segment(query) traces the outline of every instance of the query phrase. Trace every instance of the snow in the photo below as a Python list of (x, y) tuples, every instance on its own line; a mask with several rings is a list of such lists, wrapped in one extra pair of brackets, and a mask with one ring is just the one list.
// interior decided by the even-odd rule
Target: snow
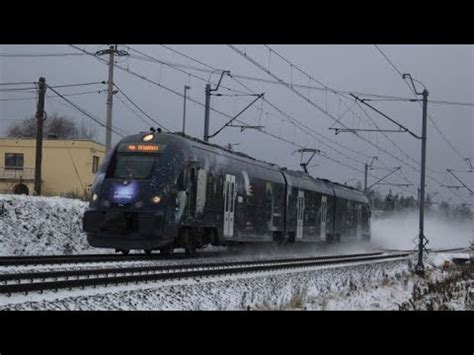
[[(228, 276), (166, 281), (60, 291), (41, 294), (33, 293), (26, 295), (0, 296), (0, 309), (103, 310), (193, 310), (197, 309), (210, 310), (268, 309), (359, 310), (398, 309), (412, 298), (416, 287), (427, 288), (429, 283), (442, 282), (452, 276), (446, 269), (453, 257), (469, 257), (468, 253), (429, 253), (426, 258), (427, 277), (423, 280), (411, 272), (415, 259), (326, 266)], [(0, 255), (31, 255), (111, 252), (106, 249), (95, 249), (89, 246), (82, 230), (82, 216), (88, 204), (82, 201), (57, 197), (39, 197), (8, 195), (0, 195)], [(225, 254), (225, 261), (259, 260), (271, 257), (283, 257), (366, 252), (372, 251), (376, 248), (413, 249), (417, 226), (417, 217), (412, 215), (402, 215), (389, 219), (373, 221), (373, 243), (344, 243), (326, 246), (287, 248), (283, 251), (256, 250), (255, 248), (229, 253), (223, 248), (210, 248)], [(431, 240), (429, 247), (436, 248), (467, 247), (472, 236), (472, 226), (427, 218), (425, 235)], [(34, 266), (0, 267), (0, 273), (18, 272), (112, 267), (213, 262), (224, 261), (222, 255), (191, 259), (178, 259), (105, 263)], [(462, 281), (456, 281), (453, 297), (442, 304), (451, 309), (470, 309)], [(429, 295), (430, 301), (438, 308), (440, 298), (435, 295)], [(416, 304), (421, 309), (428, 306), (421, 301)]]
[(95, 253), (100, 251), (89, 246), (86, 239), (86, 235), (82, 232), (82, 217), (88, 203), (78, 200), (59, 197), (38, 197), (18, 195), (2, 195), (0, 197), (0, 255), (39, 255), (62, 254)]
[[(415, 259), (400, 259), (391, 261), (324, 266), (238, 275), (163, 281), (93, 288), (75, 289), (71, 291), (47, 292), (40, 294), (34, 293), (9, 297), (0, 297), (0, 309), (51, 310), (234, 310), (298, 309), (319, 310), (397, 310), (411, 299), (415, 288), (427, 288), (429, 283), (442, 282), (453, 275), (441, 267), (436, 267), (461, 254), (449, 253), (441, 256), (429, 255), (426, 261), (427, 276), (423, 279), (411, 272)], [(462, 283), (458, 282), (458, 289), (452, 298), (442, 304), (450, 309), (461, 310), (469, 309), (467, 294)], [(418, 301), (416, 309), (426, 309), (428, 302), (441, 302), (444, 296), (434, 295), (425, 296), (426, 300)]]
[[(417, 212), (401, 213), (385, 218), (376, 218), (372, 219), (372, 241), (374, 245), (381, 248), (396, 249), (414, 249), (416, 246), (416, 239), (418, 238), (419, 222), (419, 217)], [(427, 248), (448, 248), (469, 247), (469, 240), (473, 240), (474, 234), (474, 226), (472, 221), (459, 222), (459, 221), (432, 215), (428, 213), (425, 217), (425, 227), (424, 234), (429, 241)]]

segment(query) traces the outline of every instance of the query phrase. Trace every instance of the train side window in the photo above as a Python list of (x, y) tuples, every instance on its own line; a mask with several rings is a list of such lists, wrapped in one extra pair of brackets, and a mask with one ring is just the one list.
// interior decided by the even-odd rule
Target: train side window
[(187, 169), (183, 169), (179, 176), (177, 180), (177, 187), (178, 191), (185, 191), (187, 188)]

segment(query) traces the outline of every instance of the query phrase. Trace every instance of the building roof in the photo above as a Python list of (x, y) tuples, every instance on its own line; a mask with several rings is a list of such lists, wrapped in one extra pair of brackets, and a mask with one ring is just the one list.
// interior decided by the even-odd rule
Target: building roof
[[(47, 145), (47, 143), (54, 142), (82, 142), (86, 143), (89, 142), (91, 143), (99, 146), (105, 150), (105, 145), (97, 142), (91, 139), (67, 139), (47, 138), (43, 138), (43, 142)], [(24, 141), (22, 142), (30, 141), (35, 142), (37, 138), (31, 138), (23, 137), (25, 138), (17, 137), (0, 137), (0, 142), (5, 141)]]

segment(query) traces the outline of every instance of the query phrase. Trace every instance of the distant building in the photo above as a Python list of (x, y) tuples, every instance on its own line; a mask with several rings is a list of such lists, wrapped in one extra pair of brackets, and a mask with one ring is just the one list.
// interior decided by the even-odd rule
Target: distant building
[[(87, 197), (96, 172), (105, 154), (105, 147), (101, 144), (88, 140), (44, 139), (43, 144), (42, 171), (42, 195), (49, 196), (66, 196)], [(0, 138), (0, 193), (33, 194), (34, 188), (36, 140), (28, 138)]]

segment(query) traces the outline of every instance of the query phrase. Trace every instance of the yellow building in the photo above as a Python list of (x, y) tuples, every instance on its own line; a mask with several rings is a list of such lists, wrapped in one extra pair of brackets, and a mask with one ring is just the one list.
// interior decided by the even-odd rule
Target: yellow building
[[(78, 140), (44, 139), (43, 144), (42, 171), (42, 181), (41, 194), (47, 196), (74, 196), (87, 198), (97, 170), (105, 154), (105, 146), (90, 140)], [(0, 193), (19, 193), (33, 194), (34, 187), (36, 140), (32, 139), (0, 138)]]

